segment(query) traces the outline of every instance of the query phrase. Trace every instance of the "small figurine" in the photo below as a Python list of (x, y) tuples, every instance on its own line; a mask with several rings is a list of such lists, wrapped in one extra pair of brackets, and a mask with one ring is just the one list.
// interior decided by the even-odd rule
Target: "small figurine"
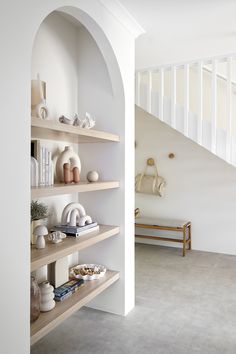
[(94, 127), (95, 125), (95, 118), (92, 117), (90, 113), (86, 112), (85, 117), (86, 118), (79, 118), (78, 114), (75, 114), (73, 119), (68, 118), (63, 115), (59, 117), (59, 121), (64, 124), (72, 125), (77, 126), (81, 128), (90, 129)]
[(70, 125), (73, 125), (74, 121), (74, 120), (68, 118), (63, 115), (59, 117), (59, 121), (62, 123)]
[(61, 232), (62, 231), (55, 231), (51, 233), (48, 236), (48, 240), (55, 244), (62, 242), (62, 239), (66, 238), (67, 236), (66, 234)]

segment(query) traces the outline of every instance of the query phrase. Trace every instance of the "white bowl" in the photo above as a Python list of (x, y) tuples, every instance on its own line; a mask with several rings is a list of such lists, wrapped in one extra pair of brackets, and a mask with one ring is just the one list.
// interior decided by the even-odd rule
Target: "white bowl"
[[(70, 276), (77, 279), (90, 280), (95, 280), (100, 278), (104, 276), (106, 272), (106, 268), (102, 265), (92, 264), (81, 264), (83, 265), (78, 265), (70, 269)], [(98, 274), (91, 275), (87, 275), (75, 274), (74, 269), (89, 268), (95, 268), (95, 267), (100, 269), (100, 273)]]

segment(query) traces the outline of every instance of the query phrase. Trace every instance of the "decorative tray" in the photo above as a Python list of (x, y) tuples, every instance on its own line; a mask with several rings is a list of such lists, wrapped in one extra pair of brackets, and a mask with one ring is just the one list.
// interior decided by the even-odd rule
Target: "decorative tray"
[(71, 268), (70, 271), (70, 276), (77, 279), (89, 280), (93, 280), (98, 279), (104, 276), (106, 272), (106, 268), (102, 265), (92, 264), (82, 264)]

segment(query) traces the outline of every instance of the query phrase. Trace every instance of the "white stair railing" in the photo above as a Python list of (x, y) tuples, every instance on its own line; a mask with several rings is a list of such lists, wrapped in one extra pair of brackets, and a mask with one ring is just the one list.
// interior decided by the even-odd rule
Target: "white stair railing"
[[(227, 55), (193, 61), (167, 65), (162, 65), (152, 68), (141, 70), (136, 72), (136, 104), (151, 114), (157, 116), (160, 120), (165, 122), (175, 129), (182, 132), (186, 136), (194, 140), (198, 143), (227, 161), (236, 165), (236, 138), (233, 137), (232, 89), (236, 84), (233, 80), (232, 74), (233, 68), (236, 75), (236, 54)], [(221, 117), (221, 126), (218, 121), (218, 100), (219, 102), (218, 88), (221, 84), (221, 88), (224, 80), (226, 103), (225, 117)], [(181, 105), (177, 99), (180, 89), (179, 87), (177, 74), (179, 70), (183, 70), (181, 87), (183, 88)], [(204, 101), (206, 105), (206, 100), (211, 102), (211, 112), (210, 116), (205, 116), (204, 111)], [(205, 97), (204, 85), (207, 81), (210, 87), (211, 93), (210, 97)], [(190, 99), (193, 95), (196, 103), (195, 112), (191, 111)], [(235, 146), (235, 158), (232, 152), (232, 146), (233, 142)], [(190, 91), (191, 80), (195, 80)], [(170, 82), (166, 84), (167, 75)], [(159, 80), (154, 79), (156, 74)], [(208, 69), (210, 64), (213, 69)]]

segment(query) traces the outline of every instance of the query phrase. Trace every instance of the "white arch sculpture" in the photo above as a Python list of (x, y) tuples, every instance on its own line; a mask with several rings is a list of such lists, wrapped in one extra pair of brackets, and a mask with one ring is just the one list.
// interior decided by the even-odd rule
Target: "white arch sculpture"
[(67, 205), (63, 210), (61, 220), (61, 224), (63, 225), (76, 226), (85, 226), (86, 224), (90, 224), (92, 223), (92, 219), (88, 214), (87, 216), (85, 210), (82, 205), (78, 203), (72, 202)]

